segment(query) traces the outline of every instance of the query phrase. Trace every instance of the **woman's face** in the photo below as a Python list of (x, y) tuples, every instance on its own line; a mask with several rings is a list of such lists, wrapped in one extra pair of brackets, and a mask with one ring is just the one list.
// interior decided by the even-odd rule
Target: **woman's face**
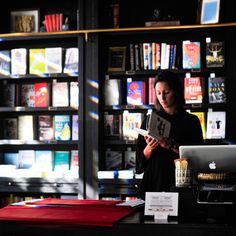
[(175, 108), (175, 99), (174, 92), (169, 86), (166, 82), (158, 82), (155, 87), (155, 90), (157, 98), (160, 104), (163, 108), (165, 111), (169, 111), (169, 109)]

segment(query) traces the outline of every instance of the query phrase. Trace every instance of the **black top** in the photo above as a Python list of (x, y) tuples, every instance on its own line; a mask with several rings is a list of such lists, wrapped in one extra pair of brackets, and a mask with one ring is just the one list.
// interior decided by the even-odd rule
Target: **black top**
[[(169, 191), (171, 186), (175, 186), (175, 169), (174, 160), (179, 158), (179, 155), (171, 150), (166, 149), (159, 146), (154, 150), (151, 156), (148, 160), (143, 156), (143, 151), (146, 146), (146, 142), (143, 136), (139, 135), (137, 140), (136, 153), (136, 174), (144, 173), (140, 188), (140, 197), (144, 198), (146, 192), (150, 192)], [(203, 143), (203, 138), (201, 126), (198, 117), (183, 110), (173, 115), (168, 114), (162, 110), (163, 111), (156, 112), (160, 115), (171, 122), (170, 138), (178, 145), (197, 145)], [(147, 115), (142, 122), (141, 128), (146, 129)]]

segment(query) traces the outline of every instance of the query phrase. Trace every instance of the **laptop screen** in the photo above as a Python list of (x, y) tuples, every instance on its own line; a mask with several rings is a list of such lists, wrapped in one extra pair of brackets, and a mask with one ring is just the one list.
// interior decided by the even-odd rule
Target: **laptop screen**
[(192, 171), (195, 176), (196, 177), (198, 173), (236, 173), (236, 145), (198, 145), (194, 146), (180, 146), (179, 149), (180, 158), (188, 158), (192, 167)]

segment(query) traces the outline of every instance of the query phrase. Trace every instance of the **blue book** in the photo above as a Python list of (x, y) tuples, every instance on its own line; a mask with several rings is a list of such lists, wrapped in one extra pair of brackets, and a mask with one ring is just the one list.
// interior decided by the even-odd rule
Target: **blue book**
[(54, 132), (55, 140), (62, 140), (67, 141), (71, 140), (71, 122), (70, 115), (55, 115), (54, 118)]

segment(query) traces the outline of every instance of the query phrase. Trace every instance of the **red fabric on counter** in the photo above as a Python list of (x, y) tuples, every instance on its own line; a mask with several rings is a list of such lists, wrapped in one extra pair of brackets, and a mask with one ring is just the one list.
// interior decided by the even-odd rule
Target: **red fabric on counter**
[[(64, 200), (46, 199), (45, 203), (50, 203), (50, 205), (41, 204), (11, 205), (0, 209), (0, 220), (11, 221), (26, 222), (30, 223), (34, 222), (36, 223), (53, 224), (51, 223), (66, 225), (89, 226), (111, 227), (118, 221), (132, 213), (134, 213), (135, 209), (125, 206), (116, 206), (117, 201), (113, 202), (106, 202), (106, 200), (91, 200), (91, 205), (88, 200)], [(65, 203), (61, 203), (65, 201), (75, 201), (73, 205), (66, 205)], [(58, 204), (60, 201), (61, 205), (56, 205), (52, 206), (52, 204)], [(82, 205), (77, 205), (79, 203)]]

